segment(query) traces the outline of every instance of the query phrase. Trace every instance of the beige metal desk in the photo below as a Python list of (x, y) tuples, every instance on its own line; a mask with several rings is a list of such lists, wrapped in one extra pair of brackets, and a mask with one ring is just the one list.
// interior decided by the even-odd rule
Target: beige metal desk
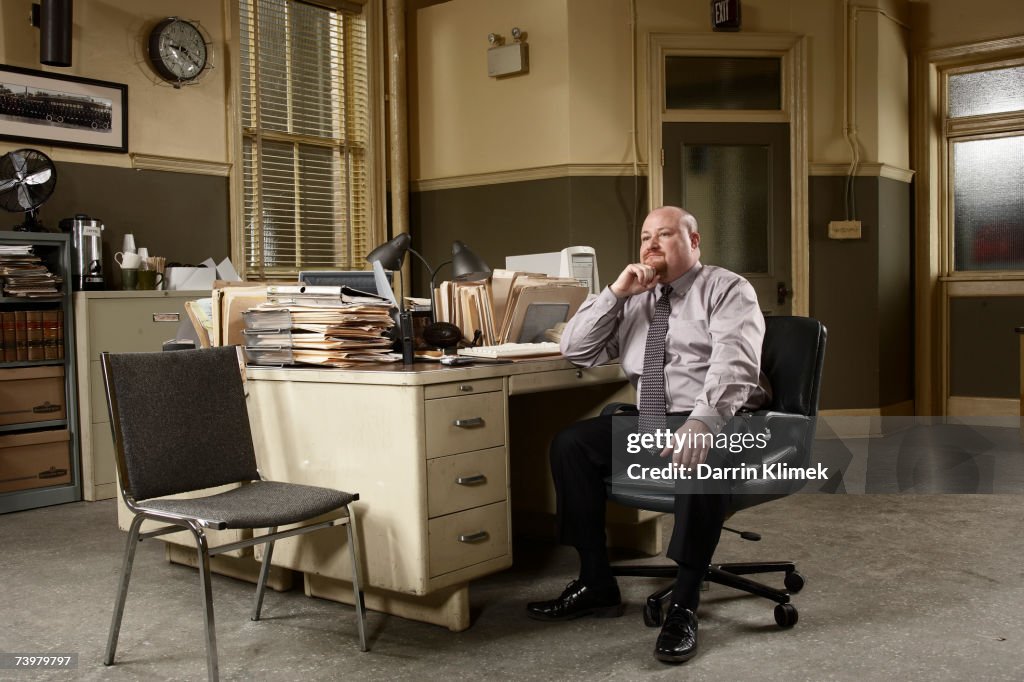
[[(390, 366), (372, 370), (248, 368), (247, 376), (253, 434), (262, 474), (271, 479), (339, 487), (360, 493), (357, 509), (369, 608), (462, 630), (469, 626), (468, 582), (512, 565), (511, 519), (550, 519), (555, 501), (548, 467), (547, 444), (554, 431), (580, 418), (596, 414), (607, 401), (635, 399), (617, 364), (580, 371), (560, 359), (451, 368), (436, 365)], [(351, 602), (349, 561), (343, 532), (285, 540), (275, 546), (273, 564), (305, 572), (307, 594)], [(660, 551), (659, 519), (653, 514), (620, 509), (611, 518), (617, 526), (630, 527), (631, 544), (651, 553)]]

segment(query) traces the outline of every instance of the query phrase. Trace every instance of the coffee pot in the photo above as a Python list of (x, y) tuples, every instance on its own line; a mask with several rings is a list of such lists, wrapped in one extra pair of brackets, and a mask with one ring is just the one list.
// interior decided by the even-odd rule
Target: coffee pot
[(61, 230), (72, 234), (73, 248), (73, 276), (72, 285), (74, 290), (104, 290), (102, 259), (102, 233), (104, 226), (98, 219), (94, 219), (84, 214), (76, 214), (74, 218), (62, 219), (59, 224)]

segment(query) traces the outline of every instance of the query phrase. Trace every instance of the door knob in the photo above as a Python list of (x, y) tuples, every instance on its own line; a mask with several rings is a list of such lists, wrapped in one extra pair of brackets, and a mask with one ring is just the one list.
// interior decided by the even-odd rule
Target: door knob
[(786, 287), (786, 283), (783, 281), (779, 281), (777, 285), (777, 304), (781, 306), (785, 304), (787, 298), (793, 295), (793, 290)]

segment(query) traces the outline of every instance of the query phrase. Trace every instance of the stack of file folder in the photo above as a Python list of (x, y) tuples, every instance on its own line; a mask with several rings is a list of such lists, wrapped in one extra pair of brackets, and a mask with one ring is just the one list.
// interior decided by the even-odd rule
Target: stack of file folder
[(52, 297), (58, 295), (61, 290), (62, 278), (49, 270), (39, 255), (33, 255), (32, 245), (0, 245), (0, 295), (30, 298)]
[(466, 340), (472, 340), (477, 330), (481, 332), (481, 343), (486, 346), (510, 343), (532, 343), (552, 340), (545, 333), (568, 320), (575, 313), (586, 298), (589, 289), (573, 278), (553, 277), (540, 274), (497, 269), (493, 271), (490, 279), (476, 282), (443, 281), (437, 291), (436, 314), (439, 321), (451, 322), (460, 328)]
[(248, 363), (258, 365), (306, 364), (335, 367), (352, 367), (370, 363), (400, 362), (402, 355), (391, 352), (392, 341), (388, 334), (394, 323), (390, 314), (391, 306), (385, 299), (344, 287), (287, 285), (267, 287), (267, 302), (244, 312), (244, 347)]

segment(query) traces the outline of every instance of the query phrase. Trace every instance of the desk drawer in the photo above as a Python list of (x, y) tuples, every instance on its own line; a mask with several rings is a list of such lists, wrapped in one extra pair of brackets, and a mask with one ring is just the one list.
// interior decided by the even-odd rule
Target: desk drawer
[(426, 440), (426, 456), (430, 458), (505, 445), (505, 406), (502, 392), (491, 392), (478, 395), (444, 398), (424, 401)]
[(510, 553), (507, 501), (489, 505), (433, 519), (428, 522), (429, 541), (430, 575), (434, 577)]
[(159, 297), (108, 299), (92, 301), (89, 307), (90, 361), (99, 360), (99, 354), (104, 351), (115, 353), (127, 352), (160, 351), (164, 341), (174, 337), (181, 320), (188, 319), (183, 310), (185, 299), (165, 296)]
[(619, 365), (603, 365), (590, 368), (568, 369), (513, 375), (509, 377), (509, 395), (573, 388), (583, 386), (621, 382), (625, 383), (626, 379)]
[(502, 390), (502, 378), (488, 379), (428, 385), (424, 388), (424, 399), (430, 399), (461, 396)]
[(486, 450), (435, 458), (427, 461), (428, 513), (430, 518), (501, 501), (507, 499), (506, 450), (503, 446)]

